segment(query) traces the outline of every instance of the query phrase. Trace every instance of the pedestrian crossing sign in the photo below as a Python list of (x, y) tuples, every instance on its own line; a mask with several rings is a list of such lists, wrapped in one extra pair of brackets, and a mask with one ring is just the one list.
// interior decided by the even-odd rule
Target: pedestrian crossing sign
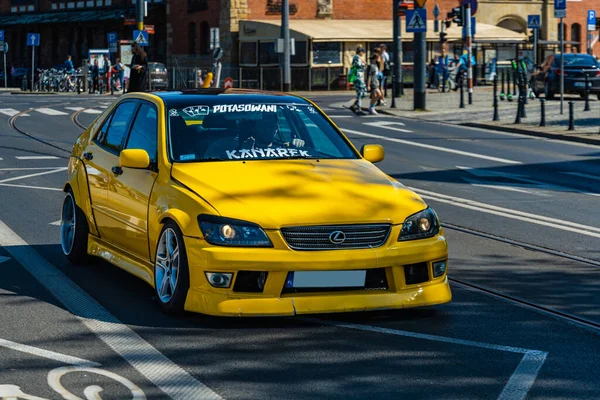
[(542, 27), (541, 26), (540, 19), (541, 21), (540, 15), (528, 15), (528, 29), (539, 29)]
[(427, 9), (423, 8), (419, 8), (412, 10), (406, 10), (406, 32), (427, 32)]
[(134, 30), (133, 36), (133, 40), (136, 42), (141, 46), (148, 46), (149, 42), (148, 41), (148, 33), (147, 31), (139, 30)]

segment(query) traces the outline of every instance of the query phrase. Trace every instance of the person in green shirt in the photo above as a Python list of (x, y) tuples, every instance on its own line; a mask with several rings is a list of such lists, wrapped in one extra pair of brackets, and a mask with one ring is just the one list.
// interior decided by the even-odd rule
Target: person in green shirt
[(366, 94), (366, 86), (363, 75), (365, 70), (366, 64), (362, 57), (364, 56), (365, 52), (363, 47), (359, 46), (356, 51), (356, 53), (352, 61), (352, 67), (355, 71), (356, 76), (353, 83), (356, 94), (356, 99), (353, 105), (350, 107), (352, 111), (359, 115), (366, 115), (361, 109), (361, 103), (362, 99)]

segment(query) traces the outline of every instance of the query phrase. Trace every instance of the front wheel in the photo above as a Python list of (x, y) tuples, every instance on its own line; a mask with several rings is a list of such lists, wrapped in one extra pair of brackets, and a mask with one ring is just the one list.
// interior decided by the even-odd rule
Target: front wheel
[(87, 252), (88, 236), (89, 229), (87, 223), (84, 212), (76, 205), (73, 194), (69, 189), (66, 194), (63, 203), (61, 215), (61, 245), (63, 253), (71, 263), (78, 264), (87, 261), (88, 256)]
[(161, 307), (163, 311), (169, 314), (177, 314), (183, 312), (186, 299), (189, 288), (189, 270), (187, 256), (183, 239), (183, 235), (177, 225), (173, 221), (168, 221), (163, 228), (158, 242), (155, 259), (154, 275), (155, 291)]

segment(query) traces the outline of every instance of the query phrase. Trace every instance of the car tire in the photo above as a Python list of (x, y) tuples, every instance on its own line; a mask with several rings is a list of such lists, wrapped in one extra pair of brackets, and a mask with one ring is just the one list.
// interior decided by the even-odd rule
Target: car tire
[(164, 225), (157, 244), (154, 265), (154, 283), (156, 296), (163, 312), (170, 314), (180, 314), (184, 311), (184, 307), (189, 288), (189, 272), (188, 261), (183, 236), (178, 226), (173, 221), (167, 221)]
[(546, 100), (550, 100), (554, 99), (554, 94), (550, 89), (550, 85), (548, 81), (546, 81), (545, 85), (545, 89), (544, 91)]
[(65, 195), (61, 212), (61, 246), (63, 253), (70, 262), (74, 264), (80, 264), (90, 260), (87, 251), (89, 229), (86, 218), (83, 212), (76, 204), (72, 191), (68, 190)]

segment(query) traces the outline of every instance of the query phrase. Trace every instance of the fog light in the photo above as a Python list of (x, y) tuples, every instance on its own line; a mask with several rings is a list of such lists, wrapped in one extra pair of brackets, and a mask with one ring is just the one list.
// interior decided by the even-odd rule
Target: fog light
[(232, 279), (233, 273), (221, 273), (205, 272), (208, 281), (213, 287), (220, 288), (226, 288), (230, 287)]
[(446, 271), (447, 266), (447, 262), (445, 261), (441, 261), (439, 262), (434, 262), (433, 265), (433, 273), (434, 277), (438, 277), (443, 275)]

